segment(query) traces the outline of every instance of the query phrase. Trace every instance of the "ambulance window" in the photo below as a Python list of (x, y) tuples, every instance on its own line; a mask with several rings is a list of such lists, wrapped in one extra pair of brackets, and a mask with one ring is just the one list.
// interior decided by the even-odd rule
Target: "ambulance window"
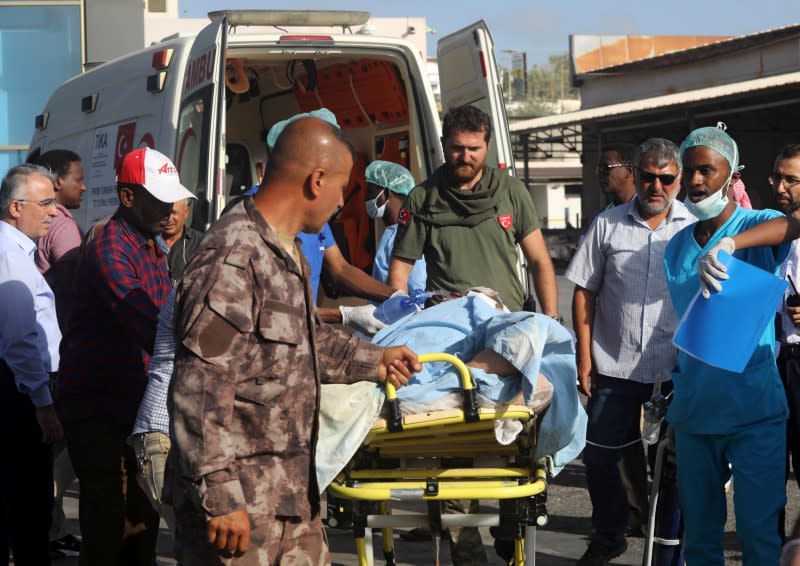
[(211, 89), (203, 89), (196, 96), (184, 101), (178, 120), (178, 131), (176, 153), (176, 165), (179, 171), (181, 183), (196, 194), (201, 201), (205, 200), (208, 159), (208, 146), (209, 114)]

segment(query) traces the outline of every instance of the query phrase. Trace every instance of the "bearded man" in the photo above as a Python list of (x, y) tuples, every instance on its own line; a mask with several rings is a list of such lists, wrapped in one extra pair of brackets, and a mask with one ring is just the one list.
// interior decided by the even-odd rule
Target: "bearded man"
[(544, 241), (531, 195), (523, 183), (511, 176), (507, 171), (486, 166), (491, 138), (491, 123), (488, 115), (474, 106), (466, 105), (449, 110), (443, 121), (443, 145), (445, 164), (408, 196), (398, 215), (398, 231), (390, 266), (388, 283), (390, 287), (406, 290), (409, 275), (416, 261), (424, 256), (427, 267), (427, 290), (462, 291), (471, 287), (488, 287), (498, 292), (503, 303), (512, 311), (522, 310), (525, 299), (523, 287), (517, 272), (517, 244), (521, 248), (531, 274), (542, 313), (558, 318), (557, 287), (554, 269)]

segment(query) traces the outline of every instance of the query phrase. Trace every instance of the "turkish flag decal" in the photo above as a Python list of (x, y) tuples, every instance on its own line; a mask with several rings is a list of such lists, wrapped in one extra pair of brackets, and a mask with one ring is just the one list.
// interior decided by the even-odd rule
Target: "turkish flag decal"
[(504, 230), (508, 230), (512, 225), (512, 217), (509, 213), (504, 215), (498, 215), (498, 221), (500, 225)]
[(404, 207), (399, 210), (397, 220), (398, 224), (403, 226), (407, 226), (411, 219), (412, 214), (409, 208)]

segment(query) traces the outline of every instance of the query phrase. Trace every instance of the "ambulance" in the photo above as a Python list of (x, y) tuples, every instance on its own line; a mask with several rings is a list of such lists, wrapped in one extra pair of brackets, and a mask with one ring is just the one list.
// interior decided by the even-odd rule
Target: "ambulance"
[[(259, 182), (266, 164), (265, 136), (273, 124), (292, 115), (323, 107), (330, 109), (355, 147), (358, 155), (345, 196), (345, 205), (330, 222), (344, 256), (361, 269), (369, 265), (378, 233), (364, 211), (364, 169), (371, 160), (379, 159), (397, 162), (408, 168), (418, 182), (428, 177), (443, 161), (440, 120), (422, 56), (408, 40), (349, 32), (354, 27), (367, 23), (369, 12), (251, 10), (210, 12), (211, 23), (194, 36), (178, 34), (139, 51), (105, 63), (65, 82), (51, 96), (42, 114), (36, 117), (31, 149), (33, 155), (57, 148), (74, 150), (82, 157), (88, 190), (75, 219), (85, 229), (117, 208), (115, 177), (121, 158), (133, 148), (149, 146), (171, 157), (179, 170), (182, 183), (198, 196), (190, 222), (197, 229), (206, 230), (231, 200)], [(488, 165), (513, 168), (510, 140), (491, 34), (483, 20), (440, 39), (437, 49), (443, 111), (458, 105), (473, 104), (491, 115), (493, 134)], [(292, 31), (299, 26), (314, 33)]]

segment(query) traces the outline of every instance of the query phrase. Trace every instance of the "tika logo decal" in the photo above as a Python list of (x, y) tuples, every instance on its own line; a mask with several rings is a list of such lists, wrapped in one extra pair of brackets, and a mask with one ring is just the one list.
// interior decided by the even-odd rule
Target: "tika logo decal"
[(399, 211), (397, 219), (398, 224), (403, 226), (407, 226), (411, 219), (412, 215), (410, 209), (403, 207)]
[(504, 230), (508, 230), (512, 225), (512, 217), (509, 213), (505, 215), (498, 215), (498, 221), (500, 225)]
[(166, 162), (158, 169), (158, 173), (163, 174), (176, 174), (178, 173), (177, 169), (168, 162)]

